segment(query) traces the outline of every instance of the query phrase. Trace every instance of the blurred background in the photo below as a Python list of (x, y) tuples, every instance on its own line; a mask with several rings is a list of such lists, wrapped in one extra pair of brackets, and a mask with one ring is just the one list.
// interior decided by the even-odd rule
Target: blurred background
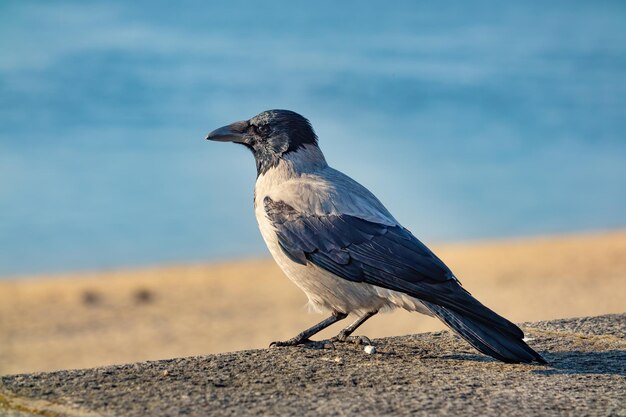
[[(330, 164), (354, 177), (375, 193), (404, 225), (441, 254), (473, 293), (497, 310), (517, 321), (622, 310), (626, 267), (626, 3), (619, 1), (528, 1), (517, 4), (492, 1), (442, 2), (318, 2), (302, 4), (284, 0), (212, 2), (196, 1), (168, 2), (0, 1), (0, 6), (0, 340), (0, 373), (55, 369), (265, 346), (272, 340), (287, 337), (320, 318), (304, 314), (305, 297), (272, 265), (256, 226), (251, 202), (256, 171), (251, 155), (242, 147), (204, 142), (207, 131), (271, 108), (293, 109), (311, 119)], [(439, 324), (417, 316), (392, 315), (365, 329), (372, 336), (436, 329)]]

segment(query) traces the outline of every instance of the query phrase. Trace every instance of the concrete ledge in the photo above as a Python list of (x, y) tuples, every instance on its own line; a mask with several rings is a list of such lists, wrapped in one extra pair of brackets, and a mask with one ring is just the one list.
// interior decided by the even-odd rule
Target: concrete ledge
[(316, 415), (459, 415), (468, 416), (589, 415), (626, 416), (626, 314), (604, 316), (523, 324), (529, 343), (551, 362), (552, 366), (506, 365), (475, 353), (464, 343), (446, 332), (432, 333), (376, 340), (377, 353), (370, 355), (355, 346), (339, 346), (334, 350), (316, 350), (303, 347), (247, 351), (98, 368), (0, 377), (0, 416), (128, 416), (287, 415), (309, 416)]

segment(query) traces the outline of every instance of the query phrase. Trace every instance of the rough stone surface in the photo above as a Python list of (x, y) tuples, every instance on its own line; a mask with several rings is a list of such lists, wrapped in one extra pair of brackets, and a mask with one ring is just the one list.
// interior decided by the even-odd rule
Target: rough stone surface
[(339, 345), (334, 349), (278, 348), (158, 361), (83, 370), (8, 376), (0, 378), (0, 414), (19, 417), (36, 415), (55, 416), (111, 416), (310, 415), (453, 415), (474, 416), (583, 415), (626, 416), (626, 314), (523, 324), (529, 342), (551, 362), (551, 366), (507, 365), (475, 353), (463, 342), (446, 332), (432, 333), (376, 340), (376, 354), (366, 354), (361, 346)]

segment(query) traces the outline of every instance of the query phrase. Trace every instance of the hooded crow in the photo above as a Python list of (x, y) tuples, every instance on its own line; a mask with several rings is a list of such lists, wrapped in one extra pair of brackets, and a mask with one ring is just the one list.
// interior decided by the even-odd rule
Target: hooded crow
[(316, 311), (330, 311), (331, 316), (287, 341), (275, 342), (271, 346), (290, 346), (312, 342), (309, 337), (354, 313), (359, 318), (340, 332), (332, 341), (360, 341), (351, 334), (368, 319), (379, 312), (399, 308), (435, 316), (480, 352), (507, 363), (547, 362), (523, 341), (524, 334), (517, 326), (483, 305), (462, 287), (456, 276), (437, 256), (397, 221), (376, 197), (362, 185), (328, 165), (318, 145), (318, 139), (308, 120), (295, 112), (284, 110), (268, 110), (246, 121), (236, 122), (211, 132), (206, 139), (217, 141), (239, 143), (250, 149), (255, 157), (257, 172), (254, 201), (255, 213), (262, 236), (276, 262), (288, 277), (306, 293), (310, 304)]

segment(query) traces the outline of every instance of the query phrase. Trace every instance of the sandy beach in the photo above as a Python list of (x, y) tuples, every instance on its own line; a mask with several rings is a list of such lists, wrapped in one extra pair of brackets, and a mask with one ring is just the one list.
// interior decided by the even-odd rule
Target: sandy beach
[[(305, 296), (287, 279), (269, 259), (202, 265), (185, 265), (1, 280), (0, 285), (0, 374), (4, 374), (74, 368), (266, 347), (271, 341), (287, 338), (321, 319), (320, 315), (307, 313)], [(561, 236), (440, 245), (432, 247), (460, 278), (466, 288), (484, 303), (508, 318), (517, 322), (624, 312), (626, 288), (626, 230)], [(359, 333), (375, 337), (423, 332), (444, 328), (437, 320), (416, 313), (395, 312), (376, 317), (366, 324)], [(341, 328), (336, 325), (321, 335), (331, 336)]]

